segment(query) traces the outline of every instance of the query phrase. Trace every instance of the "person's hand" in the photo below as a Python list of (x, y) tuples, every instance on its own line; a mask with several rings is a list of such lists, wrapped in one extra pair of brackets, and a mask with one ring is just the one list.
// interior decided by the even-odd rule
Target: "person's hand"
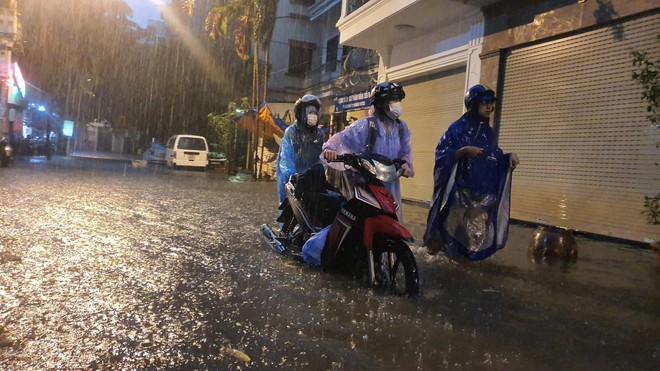
[(520, 162), (517, 155), (515, 153), (511, 153), (510, 156), (510, 164), (511, 170), (515, 170), (515, 169)]
[(456, 158), (459, 159), (464, 157), (473, 158), (483, 155), (483, 149), (475, 146), (466, 146), (459, 149), (456, 154)]
[(326, 150), (323, 151), (323, 155), (326, 160), (329, 161), (335, 160), (337, 158), (337, 154), (335, 151), (326, 149)]
[(407, 162), (403, 164), (402, 163), (401, 169), (403, 170), (402, 175), (403, 176), (407, 178), (409, 178), (413, 176), (413, 172), (409, 164)]

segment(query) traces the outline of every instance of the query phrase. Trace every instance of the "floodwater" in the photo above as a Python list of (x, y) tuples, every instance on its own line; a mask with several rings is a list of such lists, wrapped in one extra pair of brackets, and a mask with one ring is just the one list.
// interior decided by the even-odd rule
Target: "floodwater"
[[(123, 163), (57, 158), (50, 162), (37, 158), (18, 160), (14, 167), (0, 170), (0, 369), (210, 369), (243, 370), (303, 369), (316, 370), (426, 370), (449, 369), (544, 370), (570, 369), (653, 370), (660, 362), (660, 262), (654, 252), (622, 244), (578, 238), (579, 256), (577, 263), (549, 265), (528, 262), (526, 250), (534, 228), (512, 224), (508, 246), (486, 262), (453, 263), (442, 256), (427, 256), (421, 247), (412, 245), (420, 272), (421, 294), (417, 298), (396, 297), (368, 290), (350, 278), (325, 274), (318, 269), (284, 259), (273, 253), (262, 239), (258, 226), (275, 218), (276, 197), (275, 182), (253, 182), (247, 177), (231, 177), (221, 174), (170, 170), (157, 165), (144, 170), (125, 167)], [(416, 238), (422, 237), (425, 209), (405, 204), (404, 218)]]

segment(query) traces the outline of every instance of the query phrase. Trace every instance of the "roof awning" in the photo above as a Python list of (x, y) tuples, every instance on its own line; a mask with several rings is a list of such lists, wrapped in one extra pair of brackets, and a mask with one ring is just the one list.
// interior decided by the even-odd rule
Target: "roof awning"
[(239, 116), (235, 119), (238, 123), (249, 131), (256, 134), (260, 137), (268, 137), (270, 138), (274, 136), (282, 137), (287, 125), (282, 120), (275, 117), (272, 113), (267, 104), (268, 103), (263, 103), (260, 107), (258, 112), (253, 109)]

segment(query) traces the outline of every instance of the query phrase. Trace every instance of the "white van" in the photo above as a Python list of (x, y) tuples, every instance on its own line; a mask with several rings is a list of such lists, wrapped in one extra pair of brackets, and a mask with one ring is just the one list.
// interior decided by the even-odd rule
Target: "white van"
[(208, 145), (205, 137), (201, 136), (182, 134), (178, 134), (170, 137), (166, 144), (166, 158), (167, 166), (175, 169), (178, 167), (197, 167), (206, 168), (208, 164)]

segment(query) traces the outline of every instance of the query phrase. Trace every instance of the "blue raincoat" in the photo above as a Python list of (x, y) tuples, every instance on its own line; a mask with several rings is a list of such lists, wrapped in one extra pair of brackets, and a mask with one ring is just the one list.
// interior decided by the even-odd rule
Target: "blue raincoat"
[(318, 162), (324, 140), (326, 136), (325, 132), (317, 127), (302, 127), (297, 121), (285, 130), (277, 158), (276, 169), (278, 188), (279, 201), (281, 202), (286, 198), (285, 185), (288, 181), (291, 175), (302, 172)]
[[(508, 235), (511, 183), (511, 174), (509, 160), (510, 155), (505, 153), (497, 146), (493, 131), (487, 121), (482, 122), (467, 113), (450, 125), (436, 147), (434, 174), (434, 192), (428, 216), (424, 242), (426, 246), (439, 243), (444, 246), (445, 252), (452, 259), (464, 257), (470, 260), (483, 260), (504, 246)], [(475, 146), (483, 149), (483, 155), (476, 158), (465, 158), (455, 161), (456, 152), (464, 146)]]
[[(373, 108), (368, 116), (377, 121), (378, 134), (371, 153), (383, 155), (391, 159), (399, 158), (406, 161), (413, 176), (414, 175), (413, 164), (411, 149), (411, 133), (406, 123), (402, 120), (393, 121), (387, 118), (382, 122), (378, 117), (373, 115)], [(369, 135), (369, 125), (368, 118), (366, 117), (357, 121), (342, 131), (331, 137), (323, 146), (323, 150), (333, 150), (339, 154), (350, 153), (364, 153), (367, 143)], [(396, 181), (385, 183), (385, 187), (390, 191), (400, 205), (401, 201), (400, 184), (398, 179)], [(336, 162), (327, 165), (337, 170), (347, 170), (344, 164)], [(342, 192), (347, 199), (352, 198), (352, 190), (349, 186), (349, 189), (342, 189)], [(402, 220), (400, 214), (401, 208), (399, 208), (399, 220)]]

